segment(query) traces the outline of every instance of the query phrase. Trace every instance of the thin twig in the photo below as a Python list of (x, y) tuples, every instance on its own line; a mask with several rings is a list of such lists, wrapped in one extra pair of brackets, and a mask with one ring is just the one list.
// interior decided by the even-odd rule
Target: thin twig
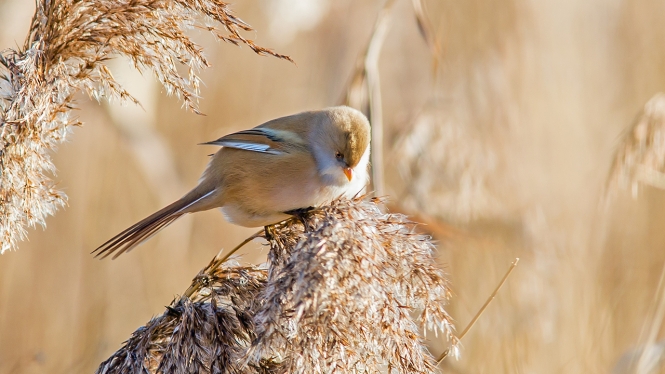
[(217, 260), (218, 265), (223, 263), (232, 255), (238, 250), (245, 245), (254, 239), (260, 237), (264, 230), (259, 230), (254, 234), (247, 238), (218, 261)]
[[(255, 233), (246, 239), (234, 248), (223, 257), (219, 258), (223, 251), (222, 249), (208, 267), (206, 273), (213, 271), (220, 265), (224, 263), (228, 258), (245, 245), (254, 239), (260, 237), (264, 230), (260, 230)], [(200, 289), (202, 285), (200, 281), (198, 281), (202, 278), (200, 274), (193, 280), (191, 284), (188, 288), (183, 295), (183, 298), (189, 298), (196, 292)]]
[[(512, 263), (510, 267), (500, 282), (481, 308), (458, 337), (458, 340), (462, 340), (465, 335), (467, 334), (470, 329), (477, 321), (480, 317), (484, 311), (495, 297), (510, 275), (519, 262), (519, 258), (516, 258)], [(437, 360), (437, 366), (449, 355), (450, 349), (446, 349)]]

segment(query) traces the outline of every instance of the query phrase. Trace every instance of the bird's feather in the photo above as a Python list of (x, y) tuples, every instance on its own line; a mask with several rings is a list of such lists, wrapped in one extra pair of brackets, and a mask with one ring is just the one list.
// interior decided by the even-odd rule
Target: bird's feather
[(289, 153), (289, 148), (304, 142), (301, 138), (294, 134), (286, 131), (266, 128), (252, 128), (254, 129), (245, 130), (230, 134), (213, 141), (209, 142), (203, 144), (220, 146), (262, 153), (277, 155)]
[(202, 193), (195, 189), (181, 199), (140, 221), (109, 240), (100, 246), (92, 252), (98, 257), (105, 258), (112, 254), (114, 259), (119, 255), (132, 249), (146, 240), (159, 231), (173, 222), (184, 214), (196, 209), (196, 204), (200, 203), (213, 194), (214, 190)]

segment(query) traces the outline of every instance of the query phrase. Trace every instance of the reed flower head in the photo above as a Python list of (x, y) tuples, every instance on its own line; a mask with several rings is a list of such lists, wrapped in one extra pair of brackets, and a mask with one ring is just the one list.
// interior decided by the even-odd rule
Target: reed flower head
[[(68, 115), (74, 106), (73, 97), (80, 89), (96, 100), (106, 99), (136, 100), (115, 81), (104, 62), (116, 55), (125, 55), (139, 71), (152, 71), (169, 93), (177, 95), (189, 109), (197, 111), (195, 102), (200, 82), (197, 71), (209, 65), (201, 48), (187, 36), (186, 30), (195, 27), (207, 29), (219, 38), (234, 44), (245, 44), (257, 53), (290, 59), (257, 45), (240, 34), (240, 30), (252, 30), (249, 26), (232, 14), (226, 3), (219, 0), (121, 0), (117, 1), (69, 0), (38, 0), (28, 37), (22, 49), (16, 50), (9, 49), (0, 53), (0, 253), (12, 248), (25, 237), (25, 226), (44, 225), (44, 218), (66, 202), (65, 195), (56, 189), (49, 175), (56, 171), (48, 152), (65, 139), (72, 126), (80, 124)], [(188, 67), (188, 76), (182, 76), (177, 69), (177, 62)], [(218, 29), (214, 24), (221, 25), (225, 32)]]
[(630, 187), (635, 195), (641, 182), (658, 188), (665, 189), (665, 94), (659, 93), (653, 97), (646, 103), (642, 112), (633, 124), (624, 134), (614, 156), (613, 164), (610, 170), (608, 184), (609, 192), (613, 192), (618, 188)]
[(97, 373), (194, 372), (198, 373), (213, 372), (210, 368), (217, 368), (219, 372), (242, 372), (240, 364), (245, 350), (251, 343), (254, 338), (254, 327), (251, 315), (258, 292), (265, 286), (265, 271), (254, 267), (223, 267), (219, 266), (207, 274), (207, 287), (203, 288), (192, 298), (179, 298), (160, 316), (154, 318), (145, 325), (134, 332), (121, 349), (100, 365)]
[(425, 373), (434, 371), (435, 362), (423, 344), (424, 333), (428, 330), (443, 333), (456, 348), (452, 322), (444, 307), (450, 293), (446, 278), (431, 256), (434, 247), (429, 238), (412, 232), (413, 224), (403, 216), (381, 212), (378, 201), (340, 200), (306, 215), (303, 219), (307, 230), (294, 219), (267, 229), (270, 248), (268, 268), (228, 266), (215, 260), (195, 278), (196, 290), (190, 297), (178, 301), (162, 315), (135, 332), (126, 345), (100, 366), (98, 373), (114, 373), (136, 367), (163, 372), (252, 372), (274, 373), (373, 372)]

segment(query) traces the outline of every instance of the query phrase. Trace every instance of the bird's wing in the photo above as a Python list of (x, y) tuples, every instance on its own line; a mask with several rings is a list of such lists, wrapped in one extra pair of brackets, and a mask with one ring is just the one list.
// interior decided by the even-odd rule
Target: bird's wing
[(265, 128), (254, 128), (230, 134), (213, 141), (209, 142), (203, 144), (220, 146), (276, 155), (288, 153), (292, 148), (304, 146), (304, 141), (298, 135), (288, 131)]

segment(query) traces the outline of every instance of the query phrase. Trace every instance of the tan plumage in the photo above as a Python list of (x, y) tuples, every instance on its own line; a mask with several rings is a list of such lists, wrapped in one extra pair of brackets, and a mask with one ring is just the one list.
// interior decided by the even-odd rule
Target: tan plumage
[(362, 191), (368, 181), (368, 173), (370, 130), (369, 123), (363, 114), (352, 108), (341, 106), (306, 112), (272, 120), (254, 128), (227, 135), (208, 144), (223, 146), (212, 157), (197, 186), (180, 199), (128, 228), (93, 251), (98, 256), (106, 257), (114, 253), (114, 258), (138, 245), (184, 214), (216, 208), (221, 208), (229, 222), (248, 227), (266, 226), (288, 218), (286, 212), (302, 208), (320, 206), (339, 196), (350, 197)]

